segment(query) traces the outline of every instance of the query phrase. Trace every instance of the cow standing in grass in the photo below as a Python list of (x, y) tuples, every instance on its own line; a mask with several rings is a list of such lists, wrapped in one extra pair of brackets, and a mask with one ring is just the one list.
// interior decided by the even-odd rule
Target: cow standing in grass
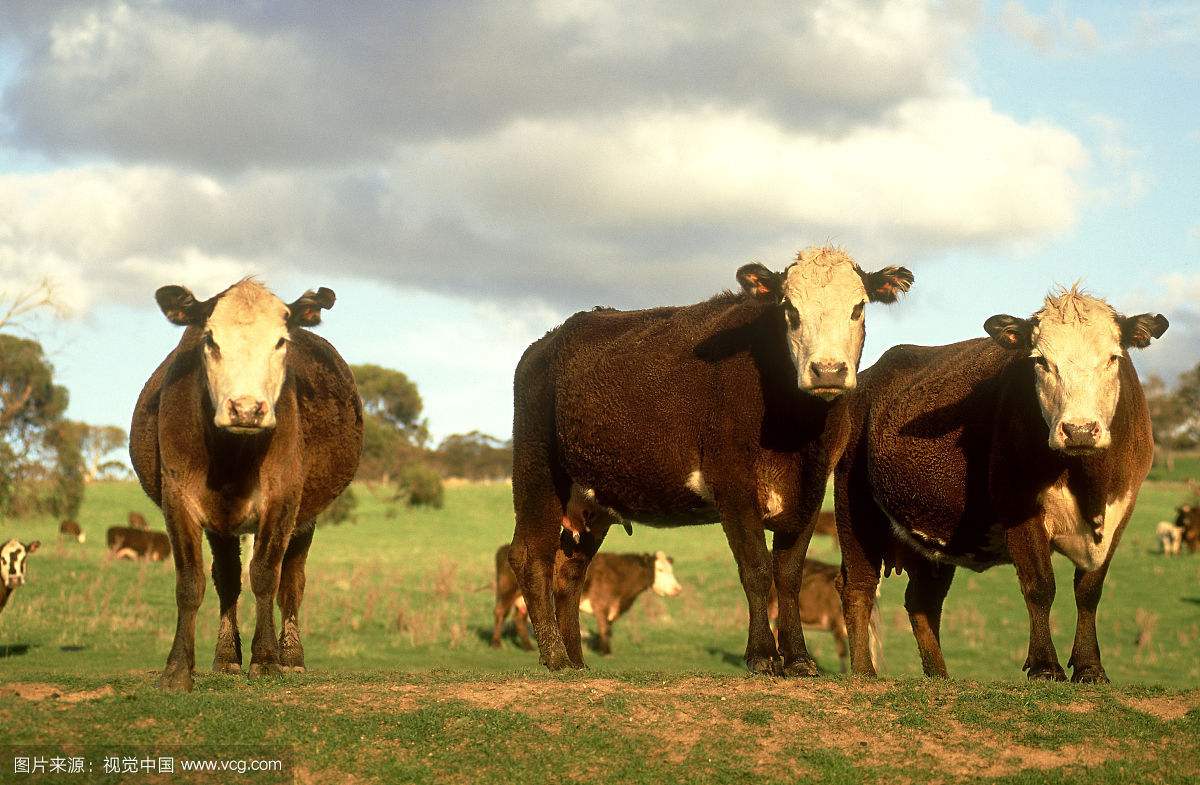
[[(305, 667), (297, 619), (304, 588), (304, 567), (317, 516), (352, 480), (359, 460), (363, 427), (361, 403), (350, 369), (330, 344), (304, 328), (319, 324), (322, 310), (332, 307), (335, 295), (329, 289), (309, 292), (288, 306), (254, 280), (244, 280), (206, 301), (197, 301), (188, 290), (174, 285), (157, 290), (156, 299), (170, 322), (187, 328), (178, 345), (153, 374), (138, 399), (131, 430), (131, 458), (144, 490), (163, 510), (176, 564), (178, 624), (161, 683), (165, 689), (190, 690), (193, 682), (195, 617), (205, 591), (200, 536), (206, 534), (213, 554), (212, 576), (220, 601), (220, 622), (213, 668), (219, 672), (240, 672), (242, 657), (236, 614), (241, 585), (239, 534), (256, 534), (249, 571), (257, 615), (249, 671), (251, 677)], [(277, 596), (282, 616), (282, 631), (276, 639), (273, 603)]]
[(852, 671), (872, 675), (865, 630), (882, 569), (909, 572), (905, 601), (926, 675), (947, 676), (940, 644), (941, 611), (957, 565), (980, 571), (1001, 563), (1014, 563), (1029, 614), (1031, 635), (1025, 667), (1030, 679), (1065, 679), (1050, 633), (1049, 615), (1056, 588), (1050, 553), (1057, 551), (1074, 562), (1078, 621), (1070, 664), (1073, 682), (1106, 682), (1094, 621), (1107, 569), (1153, 459), (1151, 425), (1141, 386), (1126, 349), (1146, 347), (1169, 326), (1162, 315), (1121, 316), (1104, 302), (1073, 289), (1051, 297), (1032, 319), (995, 315), (983, 325), (991, 336), (940, 347), (896, 346), (863, 375), (850, 403), (855, 430), (836, 472), (836, 503), (843, 564), (843, 601), (851, 642)]
[[(749, 631), (745, 659), (752, 673), (816, 676), (817, 667), (805, 648), (798, 604), (804, 558), (827, 481), (848, 431), (840, 395), (853, 389), (865, 335), (865, 307), (869, 301), (891, 302), (913, 282), (909, 270), (893, 267), (867, 274), (842, 250), (811, 247), (781, 274), (754, 263), (737, 270), (742, 293), (720, 295), (700, 304), (629, 312), (603, 309), (577, 314), (528, 348), (515, 371), (513, 491), (516, 520), (511, 559), (535, 629), (544, 666), (584, 668), (577, 609), (587, 568), (613, 522), (624, 518), (667, 527), (721, 520), (749, 603)], [(772, 635), (766, 612), (773, 577), (781, 588), (779, 645)], [(592, 511), (584, 517), (570, 511), (580, 501)], [(774, 531), (773, 554), (767, 547), (764, 530)]]
[(16, 539), (12, 539), (0, 546), (0, 612), (6, 606), (13, 592), (26, 581), (26, 563), (28, 555), (38, 551), (41, 542), (36, 540), (28, 543), (23, 543)]

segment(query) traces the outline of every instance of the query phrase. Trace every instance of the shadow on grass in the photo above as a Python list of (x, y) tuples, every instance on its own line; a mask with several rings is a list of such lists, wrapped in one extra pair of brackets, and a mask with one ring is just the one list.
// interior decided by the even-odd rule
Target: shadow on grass
[(29, 644), (0, 644), (0, 658), (22, 656), (27, 654), (31, 647)]
[[(506, 624), (502, 634), (502, 640), (507, 642), (516, 648), (530, 651), (535, 648), (531, 646), (527, 649), (523, 646), (513, 624)], [(493, 631), (492, 627), (476, 627), (476, 633), (479, 640), (491, 646)]]
[(734, 653), (715, 647), (706, 647), (705, 651), (711, 656), (718, 657), (726, 664), (742, 669), (746, 667), (745, 659), (743, 655)]
[(1198, 605), (1200, 605), (1200, 597), (1182, 597), (1181, 601)]
[(59, 647), (59, 651), (66, 653), (75, 653), (85, 651), (89, 648), (84, 645), (64, 645)]

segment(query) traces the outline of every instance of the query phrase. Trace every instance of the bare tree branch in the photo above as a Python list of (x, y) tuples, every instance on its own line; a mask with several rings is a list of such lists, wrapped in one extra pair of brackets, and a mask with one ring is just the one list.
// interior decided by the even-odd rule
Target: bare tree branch
[(17, 327), (26, 319), (38, 311), (48, 310), (60, 315), (65, 311), (64, 307), (57, 295), (55, 283), (51, 278), (47, 277), (28, 287), (14, 292), (0, 291), (0, 331)]

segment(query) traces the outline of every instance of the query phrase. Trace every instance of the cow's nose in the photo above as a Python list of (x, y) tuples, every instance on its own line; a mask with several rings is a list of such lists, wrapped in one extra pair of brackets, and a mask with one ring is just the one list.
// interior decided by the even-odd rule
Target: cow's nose
[(230, 400), (228, 404), (231, 424), (240, 427), (258, 427), (262, 422), (267, 410), (266, 403), (251, 396), (244, 396)]
[(1094, 447), (1100, 434), (1100, 427), (1097, 421), (1080, 421), (1076, 422), (1062, 422), (1061, 427), (1064, 438), (1064, 442), (1067, 447), (1079, 447), (1083, 448)]
[(821, 361), (810, 362), (810, 369), (815, 387), (841, 387), (845, 385), (848, 369), (847, 362)]

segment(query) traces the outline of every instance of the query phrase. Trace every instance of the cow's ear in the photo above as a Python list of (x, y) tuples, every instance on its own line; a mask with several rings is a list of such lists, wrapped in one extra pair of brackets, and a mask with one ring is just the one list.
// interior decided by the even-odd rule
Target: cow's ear
[(908, 291), (915, 280), (913, 273), (905, 267), (889, 266), (878, 271), (869, 273), (859, 271), (870, 302), (894, 303), (898, 298), (900, 293)]
[(159, 288), (156, 292), (155, 298), (161, 310), (170, 322), (179, 326), (202, 325), (207, 318), (205, 304), (197, 301), (191, 291), (185, 287), (172, 285)]
[(1120, 326), (1122, 347), (1127, 348), (1133, 347), (1144, 348), (1149, 346), (1152, 340), (1159, 338), (1165, 333), (1169, 326), (1169, 321), (1162, 315), (1145, 313), (1130, 317), (1118, 316), (1118, 322)]
[(333, 290), (322, 286), (315, 291), (309, 290), (289, 306), (290, 314), (288, 322), (290, 327), (310, 327), (318, 325), (321, 320), (321, 310), (332, 308), (337, 298)]
[(759, 301), (764, 302), (779, 303), (782, 299), (782, 274), (767, 269), (764, 265), (757, 263), (752, 263), (740, 267), (736, 273), (736, 277), (744, 292)]
[(41, 544), (39, 540), (35, 540), (25, 545), (26, 553), (32, 553), (38, 550)]
[(998, 345), (1006, 349), (1028, 352), (1032, 349), (1033, 341), (1032, 335), (1035, 324), (1032, 319), (1022, 319), (1005, 314), (991, 316), (984, 324), (984, 329)]

